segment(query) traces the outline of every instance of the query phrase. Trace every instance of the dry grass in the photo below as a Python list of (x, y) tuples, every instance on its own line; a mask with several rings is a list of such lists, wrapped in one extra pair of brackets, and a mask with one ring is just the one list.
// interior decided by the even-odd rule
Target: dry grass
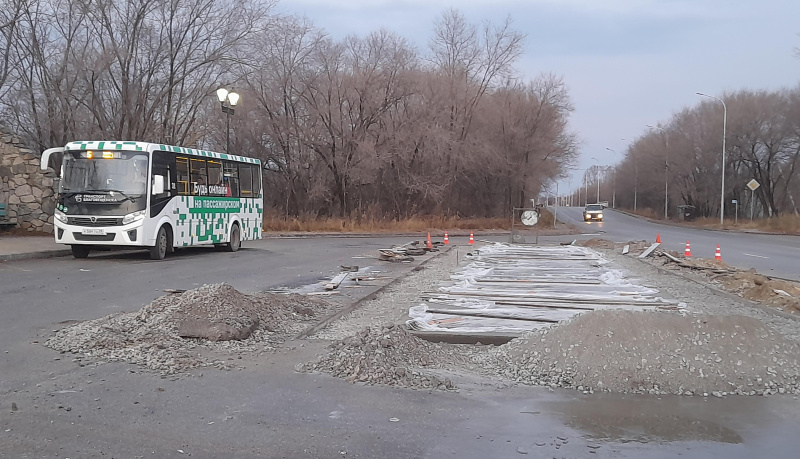
[[(796, 235), (800, 235), (800, 217), (792, 214), (771, 218), (756, 219), (752, 220), (740, 218), (736, 223), (734, 219), (726, 217), (724, 221), (724, 228), (726, 229), (758, 231)], [(704, 217), (696, 219), (694, 222), (686, 222), (687, 225), (703, 228), (712, 229), (720, 229), (719, 217)]]
[(263, 225), (264, 231), (271, 232), (365, 232), (371, 233), (392, 232), (417, 232), (438, 230), (442, 231), (465, 230), (508, 230), (510, 223), (509, 219), (499, 218), (467, 218), (432, 216), (420, 216), (402, 220), (396, 220), (372, 218), (355, 219), (345, 218), (288, 218), (265, 215)]
[[(679, 223), (688, 226), (707, 229), (721, 229), (747, 231), (758, 231), (796, 235), (800, 235), (800, 216), (792, 214), (788, 214), (777, 217), (753, 219), (752, 221), (748, 218), (744, 218), (740, 215), (737, 223), (734, 219), (726, 216), (722, 228), (720, 225), (718, 216), (710, 217), (700, 217), (690, 222), (675, 220), (670, 220), (674, 223)], [(648, 208), (643, 209), (639, 208), (635, 212), (629, 209), (624, 209), (626, 212), (638, 215), (653, 220), (663, 220), (663, 214), (659, 214)]]
[[(263, 231), (272, 232), (301, 232), (362, 233), (394, 233), (440, 231), (464, 231), (495, 230), (508, 231), (511, 225), (510, 218), (468, 218), (433, 216), (418, 216), (403, 220), (395, 220), (376, 218), (351, 219), (347, 218), (315, 218), (310, 216), (295, 218), (288, 218), (264, 214)], [(32, 232), (22, 228), (13, 227), (0, 230), (0, 236), (17, 236), (52, 237), (51, 233)], [(553, 215), (545, 209), (542, 209), (538, 228), (551, 228), (553, 224)]]
[(663, 212), (659, 214), (659, 213), (650, 208), (637, 208), (636, 212), (631, 209), (626, 209), (620, 208), (619, 210), (632, 214), (638, 215), (649, 219), (656, 220), (663, 220)]

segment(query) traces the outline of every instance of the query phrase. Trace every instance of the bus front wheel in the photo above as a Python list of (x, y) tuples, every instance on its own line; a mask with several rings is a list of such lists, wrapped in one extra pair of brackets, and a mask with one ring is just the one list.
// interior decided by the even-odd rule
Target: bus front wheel
[(90, 247), (83, 245), (71, 245), (71, 250), (74, 257), (79, 259), (83, 258), (87, 258), (90, 252)]
[(150, 255), (150, 259), (155, 260), (161, 260), (165, 258), (168, 250), (168, 243), (169, 241), (166, 229), (162, 226), (159, 230), (156, 239), (155, 245), (149, 248)]
[(226, 245), (226, 249), (230, 252), (234, 252), (238, 251), (241, 245), (241, 238), (239, 226), (237, 224), (233, 224), (231, 231), (230, 240)]

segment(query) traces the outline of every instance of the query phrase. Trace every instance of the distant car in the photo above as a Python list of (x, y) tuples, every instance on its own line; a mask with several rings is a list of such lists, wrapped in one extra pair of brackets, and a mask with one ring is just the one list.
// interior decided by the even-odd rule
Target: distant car
[(583, 214), (584, 218), (584, 221), (589, 221), (593, 220), (602, 221), (603, 217), (603, 210), (604, 206), (601, 204), (588, 204), (585, 209)]

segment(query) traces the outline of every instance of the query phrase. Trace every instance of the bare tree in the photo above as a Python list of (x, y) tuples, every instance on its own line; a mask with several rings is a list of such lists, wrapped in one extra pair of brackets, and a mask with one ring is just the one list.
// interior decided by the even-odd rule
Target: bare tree
[(12, 74), (12, 70), (17, 64), (16, 58), (16, 53), (13, 52), (13, 48), (18, 41), (19, 25), (30, 0), (0, 0), (0, 99), (2, 99), (4, 94), (7, 90), (6, 84)]
[(509, 16), (500, 26), (493, 26), (486, 21), (481, 28), (467, 23), (462, 13), (454, 9), (450, 9), (442, 14), (434, 27), (434, 36), (430, 43), (432, 54), (432, 60), (438, 71), (448, 78), (450, 99), (452, 103), (450, 108), (451, 126), (459, 140), (463, 140), (467, 137), (474, 113), (482, 97), (499, 78), (507, 77), (512, 74), (513, 64), (523, 51), (522, 43), (525, 36), (511, 28), (512, 21)]
[(743, 189), (748, 178), (755, 178), (761, 185), (757, 191), (758, 196), (768, 216), (778, 215), (787, 203), (783, 198), (789, 198), (788, 189), (792, 182), (794, 169), (797, 163), (800, 149), (800, 139), (797, 135), (800, 119), (788, 115), (793, 108), (789, 91), (772, 92), (762, 91), (740, 91), (731, 96), (730, 104), (735, 114), (731, 121), (731, 148), (733, 160), (741, 163), (744, 167), (745, 175), (738, 180), (738, 188)]
[(237, 50), (248, 36), (263, 27), (273, 3), (256, 0), (138, 0), (127, 2), (115, 0), (39, 0), (28, 5), (18, 22), (18, 37), (14, 45), (20, 63), (17, 77), (20, 83), (15, 102), (4, 100), (5, 110), (30, 140), (42, 148), (63, 143), (70, 138), (110, 137), (176, 143), (194, 142), (198, 115), (218, 81), (230, 78), (228, 72)]
[[(728, 109), (726, 140), (725, 188), (722, 199), (727, 202), (734, 200), (741, 202), (754, 195), (745, 192), (745, 184), (753, 178), (761, 184), (755, 195), (765, 216), (776, 216), (787, 211), (798, 213), (795, 195), (800, 192), (796, 174), (800, 159), (800, 86), (792, 90), (766, 91), (743, 90), (723, 95)], [(659, 142), (658, 134), (651, 131), (636, 139), (620, 169), (630, 171), (635, 163), (640, 178), (638, 192), (640, 206), (656, 208), (658, 174), (663, 172), (663, 158), (668, 154), (670, 159), (667, 178), (671, 184), (670, 191), (679, 195), (682, 203), (694, 206), (700, 215), (710, 216), (719, 213), (722, 157), (721, 153), (723, 113), (718, 104), (705, 101), (674, 115), (668, 125), (669, 144)], [(626, 195), (636, 186), (624, 179), (621, 184)], [(736, 211), (730, 206), (726, 206), (726, 213), (731, 214)]]
[(235, 85), (243, 97), (233, 119), (232, 150), (261, 158), (266, 166), (267, 206), (281, 209), (287, 217), (297, 215), (407, 218), (418, 214), (505, 216), (510, 205), (521, 205), (574, 159), (576, 139), (566, 124), (572, 109), (565, 86), (557, 76), (545, 75), (525, 84), (515, 83), (513, 64), (522, 51), (522, 35), (511, 29), (510, 19), (498, 26), (468, 24), (457, 10), (446, 11), (434, 27), (429, 64), (425, 66), (416, 49), (399, 35), (381, 29), (365, 36), (333, 40), (304, 19), (271, 16), (271, 0), (0, 0), (20, 8), (3, 11), (2, 31), (3, 45), (11, 51), (0, 86), (14, 95), (0, 101), (0, 116), (12, 121), (34, 145), (44, 149), (77, 138), (111, 138), (153, 141), (211, 148), (224, 142), (224, 123), (211, 94), (218, 84)]
[(273, 184), (272, 189), (286, 190), (285, 196), (272, 195), (274, 206), (285, 206), (286, 215), (297, 215), (319, 205), (319, 199), (325, 200), (324, 187), (312, 186), (320, 172), (314, 162), (311, 151), (306, 144), (309, 116), (303, 97), (315, 75), (315, 54), (324, 40), (324, 35), (305, 20), (288, 17), (276, 19), (272, 28), (265, 30), (256, 37), (251, 48), (252, 54), (248, 60), (252, 66), (246, 77), (248, 92), (255, 100), (251, 125), (248, 129), (248, 145), (246, 149), (266, 162), (269, 171), (267, 180)]

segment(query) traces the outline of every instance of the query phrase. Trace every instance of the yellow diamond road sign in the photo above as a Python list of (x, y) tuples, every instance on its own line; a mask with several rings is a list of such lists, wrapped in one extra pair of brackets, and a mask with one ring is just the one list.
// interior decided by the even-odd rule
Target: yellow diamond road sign
[(755, 179), (751, 179), (747, 184), (746, 186), (752, 191), (755, 191), (758, 187), (759, 189), (760, 185)]

